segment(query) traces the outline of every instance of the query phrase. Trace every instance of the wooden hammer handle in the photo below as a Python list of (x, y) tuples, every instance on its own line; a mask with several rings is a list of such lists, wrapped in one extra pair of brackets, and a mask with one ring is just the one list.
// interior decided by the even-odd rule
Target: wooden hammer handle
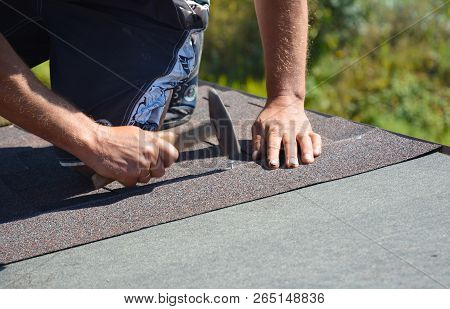
[(115, 181), (115, 180), (110, 179), (95, 173), (91, 178), (93, 185), (96, 190), (102, 188)]
[[(179, 137), (176, 133), (161, 131), (163, 132), (153, 132), (158, 135), (158, 137), (174, 145), (177, 150), (180, 150), (180, 146)], [(114, 179), (111, 179), (100, 175), (96, 173), (95, 174), (91, 176), (91, 178), (93, 185), (95, 189), (99, 189), (104, 187), (115, 181)]]
[[(184, 131), (178, 134), (168, 131), (163, 131), (153, 132), (160, 138), (171, 144), (172, 144), (180, 153), (182, 149), (187, 148), (206, 140), (211, 136), (215, 135), (215, 132), (210, 123), (208, 122), (202, 124), (187, 131)], [(95, 189), (100, 189), (115, 181), (115, 180), (107, 178), (98, 174), (94, 174), (91, 178), (93, 184)]]

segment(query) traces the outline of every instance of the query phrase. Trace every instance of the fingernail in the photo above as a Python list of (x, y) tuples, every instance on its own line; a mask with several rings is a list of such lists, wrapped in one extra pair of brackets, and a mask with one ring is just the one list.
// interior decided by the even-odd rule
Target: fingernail
[(289, 166), (298, 167), (299, 165), (299, 163), (298, 158), (294, 157), (296, 158), (290, 158), (288, 162), (289, 164)]
[(304, 155), (304, 157), (308, 162), (312, 162), (314, 159), (313, 155), (309, 153), (308, 153)]
[(314, 154), (315, 152), (316, 156), (318, 156), (322, 153), (321, 152), (320, 148), (316, 148), (315, 150), (314, 148)]
[(252, 158), (255, 162), (256, 161), (258, 156), (258, 152), (256, 149), (252, 154)]
[(279, 165), (279, 161), (275, 160), (269, 160), (269, 163), (268, 164), (270, 168), (277, 168)]

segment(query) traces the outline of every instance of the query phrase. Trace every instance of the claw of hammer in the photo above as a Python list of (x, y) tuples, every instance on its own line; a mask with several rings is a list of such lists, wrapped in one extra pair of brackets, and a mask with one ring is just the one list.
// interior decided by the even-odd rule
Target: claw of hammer
[[(160, 137), (173, 144), (179, 151), (205, 140), (212, 135), (213, 130), (214, 131), (219, 142), (219, 146), (222, 152), (222, 154), (228, 156), (228, 169), (233, 169), (235, 161), (241, 159), (241, 150), (238, 138), (235, 132), (231, 118), (223, 102), (217, 92), (213, 88), (209, 88), (208, 95), (210, 123), (204, 123), (201, 125), (190, 130), (178, 134), (162, 131), (157, 133)], [(115, 181), (97, 174), (94, 174), (91, 178), (95, 189), (100, 189)], [(211, 126), (215, 129), (206, 128), (206, 126)]]
[(234, 165), (234, 161), (241, 159), (241, 148), (229, 113), (222, 100), (215, 89), (209, 88), (208, 92), (209, 112), (211, 124), (212, 124), (216, 131), (216, 135), (219, 142), (219, 146), (223, 154), (228, 157), (228, 168), (233, 169)]

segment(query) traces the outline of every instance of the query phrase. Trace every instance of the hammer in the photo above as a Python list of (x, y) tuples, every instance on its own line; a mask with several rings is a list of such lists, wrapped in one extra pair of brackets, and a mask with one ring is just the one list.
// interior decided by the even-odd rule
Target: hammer
[[(239, 141), (236, 134), (229, 114), (223, 102), (217, 92), (212, 88), (208, 88), (208, 102), (210, 119), (210, 123), (205, 123), (179, 134), (166, 132), (162, 131), (158, 133), (159, 137), (165, 140), (175, 146), (179, 152), (184, 149), (190, 147), (208, 139), (215, 134), (219, 143), (222, 154), (228, 157), (228, 164), (229, 168), (233, 168), (234, 161), (241, 159), (241, 151)], [(94, 174), (91, 178), (95, 189), (100, 189), (115, 181), (97, 174)]]

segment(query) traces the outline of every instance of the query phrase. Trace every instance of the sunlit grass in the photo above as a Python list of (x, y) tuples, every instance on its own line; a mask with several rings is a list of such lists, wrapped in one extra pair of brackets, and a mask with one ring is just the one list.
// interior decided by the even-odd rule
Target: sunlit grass
[(49, 88), (51, 88), (50, 78), (50, 74), (49, 61), (47, 61), (33, 68), (32, 71), (37, 78), (45, 85)]

